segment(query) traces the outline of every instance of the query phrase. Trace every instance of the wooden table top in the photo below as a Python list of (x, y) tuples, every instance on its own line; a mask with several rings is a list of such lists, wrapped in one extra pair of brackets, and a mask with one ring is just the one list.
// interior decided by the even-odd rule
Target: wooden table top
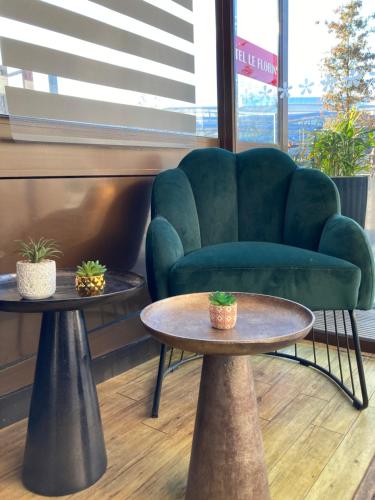
[(265, 295), (242, 293), (235, 293), (238, 305), (238, 318), (235, 328), (228, 330), (218, 330), (211, 327), (208, 308), (209, 306), (208, 293), (197, 293), (172, 297), (156, 302), (146, 307), (141, 314), (141, 321), (160, 342), (188, 351), (205, 354), (228, 355), (254, 354), (272, 351), (293, 344), (307, 335), (311, 329), (315, 319), (313, 313), (305, 307), (292, 301)]

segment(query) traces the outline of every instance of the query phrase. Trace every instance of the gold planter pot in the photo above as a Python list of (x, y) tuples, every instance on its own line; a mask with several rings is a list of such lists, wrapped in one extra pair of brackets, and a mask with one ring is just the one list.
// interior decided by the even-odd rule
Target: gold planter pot
[(212, 327), (217, 329), (226, 330), (234, 328), (237, 320), (237, 303), (232, 304), (234, 305), (228, 306), (219, 306), (211, 304), (209, 306), (209, 311), (211, 323)]
[(83, 297), (86, 297), (98, 295), (102, 293), (104, 289), (105, 283), (104, 274), (100, 275), (94, 276), (75, 276), (75, 287), (79, 295)]

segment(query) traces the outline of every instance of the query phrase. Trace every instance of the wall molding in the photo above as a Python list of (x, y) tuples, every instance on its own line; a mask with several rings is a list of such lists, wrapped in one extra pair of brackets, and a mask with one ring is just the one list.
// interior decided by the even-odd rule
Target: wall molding
[(2, 160), (0, 167), (0, 178), (60, 177), (145, 176), (153, 176), (166, 169), (176, 167), (184, 156), (193, 149), (218, 146), (218, 139), (188, 135), (180, 135), (146, 132), (135, 132), (122, 129), (108, 130), (102, 127), (92, 127), (76, 125), (48, 124), (49, 139), (46, 143), (46, 125), (17, 120), (17, 130), (19, 135), (34, 137), (34, 141), (13, 140), (11, 123), (8, 116), (0, 115), (0, 153)]

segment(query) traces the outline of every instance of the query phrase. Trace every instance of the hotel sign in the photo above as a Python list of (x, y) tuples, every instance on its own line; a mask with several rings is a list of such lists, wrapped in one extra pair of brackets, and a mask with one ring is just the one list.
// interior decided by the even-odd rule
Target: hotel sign
[(267, 51), (260, 47), (237, 36), (236, 39), (235, 55), (236, 73), (277, 87), (278, 85), (278, 56)]

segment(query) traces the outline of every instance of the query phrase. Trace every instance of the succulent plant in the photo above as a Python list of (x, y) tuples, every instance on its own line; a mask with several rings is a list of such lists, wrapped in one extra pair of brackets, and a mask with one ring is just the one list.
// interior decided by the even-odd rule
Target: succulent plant
[(231, 293), (216, 291), (217, 292), (212, 292), (209, 296), (209, 300), (211, 304), (218, 306), (230, 306), (236, 303), (236, 297)]
[(101, 264), (98, 260), (94, 261), (90, 260), (88, 261), (83, 261), (82, 264), (77, 266), (76, 275), (82, 277), (98, 276), (104, 274), (107, 270), (106, 266)]
[(47, 259), (51, 259), (51, 260), (59, 258), (62, 253), (58, 246), (57, 242), (52, 239), (40, 238), (38, 241), (34, 240), (30, 237), (28, 241), (16, 240), (19, 244), (19, 254), (27, 261), (31, 263), (39, 263)]

